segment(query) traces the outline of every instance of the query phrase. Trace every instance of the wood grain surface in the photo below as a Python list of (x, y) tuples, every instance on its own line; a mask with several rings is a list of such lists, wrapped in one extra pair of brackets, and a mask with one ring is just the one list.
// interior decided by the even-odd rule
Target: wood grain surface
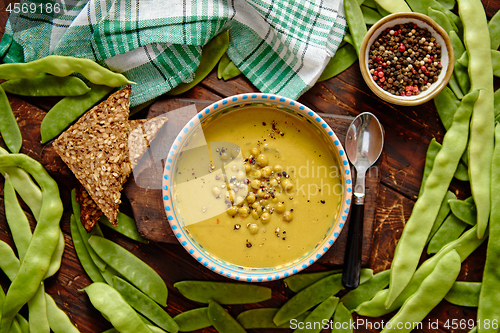
[[(384, 151), (378, 163), (374, 184), (369, 186), (373, 211), (372, 220), (365, 223), (366, 230), (373, 229), (365, 234), (365, 266), (378, 272), (389, 268), (397, 242), (410, 215), (419, 190), (427, 147), (432, 137), (441, 143), (444, 131), (432, 102), (417, 106), (405, 107), (388, 104), (376, 97), (365, 84), (361, 76), (358, 64), (354, 64), (351, 68), (334, 78), (317, 84), (304, 94), (299, 101), (319, 113), (345, 116), (349, 119), (364, 111), (372, 112), (379, 118), (385, 129), (385, 142)], [(91, 283), (77, 259), (70, 236), (69, 217), (71, 213), (70, 192), (75, 184), (75, 179), (50, 146), (40, 144), (39, 125), (45, 113), (57, 100), (48, 98), (20, 98), (9, 95), (11, 105), (21, 127), (24, 140), (22, 152), (42, 162), (52, 176), (57, 180), (64, 206), (64, 214), (60, 224), (65, 236), (66, 246), (61, 269), (52, 277), (46, 280), (46, 290), (64, 310), (82, 333), (96, 333), (112, 327), (91, 304), (87, 296), (80, 290)], [(179, 244), (166, 241), (170, 232), (163, 222), (163, 211), (155, 209), (161, 204), (161, 197), (152, 193), (144, 196), (136, 196), (135, 180), (131, 179), (127, 182), (124, 193), (123, 211), (136, 214), (138, 225), (156, 238), (148, 244), (140, 244), (129, 240), (103, 227), (105, 236), (121, 245), (145, 261), (159, 273), (169, 287), (168, 312), (171, 316), (202, 305), (184, 298), (173, 286), (175, 282), (185, 280), (228, 280), (199, 265)], [(177, 98), (161, 97), (148, 110), (140, 112), (133, 117), (144, 118), (193, 104), (209, 103), (234, 94), (258, 91), (243, 75), (228, 81), (221, 81), (213, 71), (202, 83)], [(443, 300), (423, 321), (438, 321), (439, 329), (432, 329), (426, 324), (421, 332), (469, 332), (465, 329), (445, 329), (445, 322), (452, 319), (463, 320), (476, 319), (476, 309), (455, 306)], [(484, 244), (463, 263), (459, 279), (465, 281), (481, 281), (485, 257)], [(259, 307), (280, 307), (291, 295), (280, 280), (261, 284), (273, 288), (272, 299), (258, 304)], [(3, 180), (0, 176), (0, 239), (14, 245), (5, 218), (3, 199)], [(342, 247), (339, 239), (339, 248), (334, 247), (330, 250), (340, 255), (337, 259), (325, 260), (310, 266), (306, 271), (318, 271), (338, 267)], [(459, 198), (466, 198), (471, 194), (467, 183), (454, 180), (452, 187)], [(500, 8), (500, 0), (482, 0), (488, 19)], [(354, 314), (354, 318), (380, 324), (391, 318), (391, 314), (378, 318), (364, 318)], [(227, 306), (229, 312), (234, 315), (255, 305)], [(5, 291), (10, 283), (6, 276), (0, 271), (0, 284)], [(381, 331), (366, 324), (355, 332), (377, 332)], [(149, 213), (133, 211), (133, 207), (150, 208)], [(23, 206), (34, 228), (34, 221), (27, 207)], [(0, 13), (0, 22), (5, 22), (6, 13)], [(152, 221), (162, 221), (156, 226), (146, 225)], [(212, 327), (199, 332), (216, 332)], [(328, 121), (332, 125), (346, 126), (332, 121)], [(27, 309), (23, 308), (21, 313), (27, 317)], [(499, 88), (500, 84), (496, 79), (495, 88)], [(144, 198), (148, 198), (147, 202), (140, 202)]]

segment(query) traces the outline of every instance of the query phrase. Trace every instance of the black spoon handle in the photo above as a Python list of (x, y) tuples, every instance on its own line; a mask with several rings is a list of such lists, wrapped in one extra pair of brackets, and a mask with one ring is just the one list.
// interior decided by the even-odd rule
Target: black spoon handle
[(347, 245), (344, 260), (344, 268), (342, 278), (342, 283), (345, 288), (351, 290), (357, 288), (359, 284), (360, 278), (362, 242), (364, 211), (364, 204), (356, 204), (354, 203), (351, 208), (351, 213), (348, 231)]

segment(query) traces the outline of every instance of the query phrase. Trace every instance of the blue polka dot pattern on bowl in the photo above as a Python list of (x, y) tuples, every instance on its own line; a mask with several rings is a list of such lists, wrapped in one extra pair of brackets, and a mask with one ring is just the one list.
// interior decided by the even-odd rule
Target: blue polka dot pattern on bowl
[[(298, 102), (284, 97), (271, 94), (252, 93), (232, 96), (212, 104), (193, 117), (178, 135), (169, 152), (164, 171), (162, 187), (162, 195), (167, 219), (178, 240), (195, 260), (205, 267), (219, 274), (228, 278), (250, 282), (257, 282), (278, 280), (297, 273), (311, 265), (318, 259), (325, 254), (338, 237), (344, 225), (351, 203), (352, 185), (349, 162), (340, 142), (334, 132), (324, 120), (312, 110)], [(327, 136), (331, 139), (337, 152), (337, 157), (344, 171), (343, 180), (344, 193), (339, 216), (330, 232), (317, 249), (305, 257), (292, 264), (277, 268), (245, 269), (222, 261), (208, 254), (191, 239), (181, 224), (173, 199), (171, 182), (175, 163), (179, 154), (186, 142), (186, 138), (198, 128), (202, 122), (213, 114), (235, 106), (249, 103), (272, 103), (290, 109), (306, 118)]]

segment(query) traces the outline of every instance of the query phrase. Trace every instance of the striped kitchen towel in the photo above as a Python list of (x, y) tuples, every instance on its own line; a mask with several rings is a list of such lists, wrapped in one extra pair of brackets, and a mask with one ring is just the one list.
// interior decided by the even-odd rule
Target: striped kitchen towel
[(248, 79), (262, 92), (273, 93), (296, 99), (313, 85), (340, 44), (346, 29), (342, 0), (122, 0), (56, 0), (52, 1), (22, 0), (20, 4), (10, 7), (11, 11), (0, 46), (0, 55), (4, 62), (27, 62), (52, 54), (89, 58), (115, 71), (124, 73), (134, 83), (131, 106), (146, 102), (166, 92), (182, 82), (190, 82), (199, 63), (203, 45), (225, 29), (229, 31), (230, 43), (227, 54)]

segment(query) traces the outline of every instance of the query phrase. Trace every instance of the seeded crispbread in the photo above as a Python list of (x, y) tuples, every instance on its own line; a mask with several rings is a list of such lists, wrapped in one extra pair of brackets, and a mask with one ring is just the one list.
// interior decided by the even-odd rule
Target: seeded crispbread
[(129, 85), (121, 90), (113, 94), (109, 98), (93, 108), (85, 114), (73, 125), (56, 139), (53, 144), (56, 151), (62, 159), (68, 166), (96, 204), (112, 224), (116, 225), (119, 205), (121, 201), (121, 191), (126, 180), (131, 171), (130, 164), (128, 160), (129, 110), (129, 99), (131, 90)]
[(80, 206), (80, 219), (82, 223), (86, 230), (90, 232), (97, 222), (102, 215), (102, 211), (100, 209), (80, 183), (76, 188), (76, 199)]
[(143, 119), (131, 120), (129, 123), (130, 127), (130, 131), (128, 144), (129, 154), (129, 160), (133, 169), (136, 166), (139, 160), (144, 154), (164, 124), (168, 120), (166, 116), (161, 116), (151, 119)]

